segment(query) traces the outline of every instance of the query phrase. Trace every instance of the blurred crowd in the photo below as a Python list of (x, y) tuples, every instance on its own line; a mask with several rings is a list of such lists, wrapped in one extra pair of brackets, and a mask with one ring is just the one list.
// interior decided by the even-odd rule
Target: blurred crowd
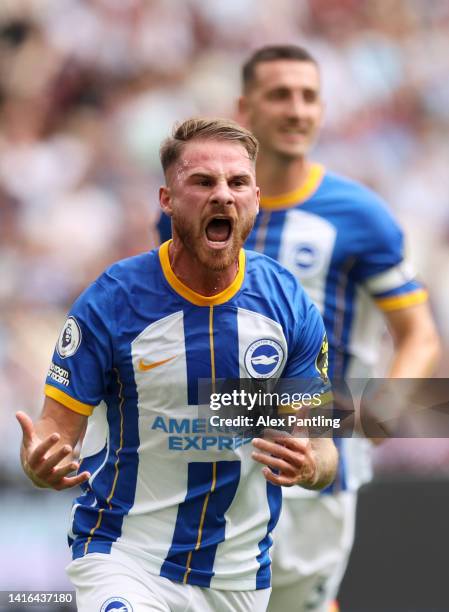
[[(43, 383), (56, 339), (69, 304), (111, 262), (156, 246), (157, 190), (162, 180), (157, 148), (175, 121), (196, 114), (233, 116), (239, 88), (239, 66), (254, 48), (268, 43), (295, 43), (307, 47), (321, 64), (327, 120), (313, 156), (331, 168), (359, 179), (382, 193), (407, 230), (412, 257), (431, 294), (433, 308), (448, 354), (449, 322), (446, 312), (449, 296), (449, 96), (449, 4), (444, 0), (303, 0), (17, 0), (2, 0), (0, 7), (0, 398), (0, 430), (9, 443), (0, 449), (4, 478), (14, 480), (18, 473), (17, 450), (20, 431), (11, 416), (18, 408), (37, 415), (42, 403)], [(438, 456), (431, 461), (441, 464), (438, 446), (432, 447)], [(442, 365), (439, 374), (447, 375), (449, 367)], [(447, 456), (447, 443), (440, 454)]]

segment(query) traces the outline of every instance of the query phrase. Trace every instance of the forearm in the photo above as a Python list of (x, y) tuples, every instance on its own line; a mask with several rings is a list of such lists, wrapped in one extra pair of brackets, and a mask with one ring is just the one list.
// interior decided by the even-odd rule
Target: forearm
[(430, 376), (434, 370), (440, 357), (441, 351), (439, 339), (436, 333), (429, 333), (424, 336), (419, 333), (414, 334), (410, 334), (395, 342), (395, 347), (393, 359), (389, 369), (388, 378), (424, 378)]
[(303, 488), (311, 490), (320, 490), (326, 487), (332, 483), (336, 476), (338, 464), (338, 452), (331, 438), (315, 438), (311, 440), (312, 451), (315, 461), (315, 473), (313, 481), (309, 483), (302, 484)]
[(428, 303), (418, 305), (393, 311), (385, 314), (386, 318), (394, 343), (394, 355), (388, 373), (389, 378), (425, 378), (431, 375), (437, 365), (441, 352), (440, 342), (437, 330)]

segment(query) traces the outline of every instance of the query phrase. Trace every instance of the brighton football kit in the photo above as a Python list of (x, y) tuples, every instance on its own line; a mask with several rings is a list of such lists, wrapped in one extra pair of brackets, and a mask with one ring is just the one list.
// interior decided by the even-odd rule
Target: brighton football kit
[[(138, 566), (140, 571), (180, 585), (236, 592), (268, 590), (271, 583), (270, 558), (271, 532), (277, 522), (281, 505), (281, 488), (266, 481), (260, 464), (251, 459), (251, 437), (209, 430), (207, 419), (198, 412), (199, 380), (303, 378), (318, 381), (323, 394), (327, 384), (317, 366), (317, 358), (323, 351), (325, 332), (320, 314), (292, 275), (269, 257), (240, 250), (238, 275), (227, 289), (211, 298), (199, 295), (181, 282), (170, 267), (168, 241), (157, 250), (116, 263), (100, 276), (75, 302), (60, 335), (46, 381), (46, 394), (69, 409), (88, 416), (88, 427), (82, 444), (80, 471), (88, 470), (92, 474), (73, 506), (68, 537), (74, 559), (68, 571), (77, 587), (80, 610), (100, 609), (107, 592), (83, 587), (82, 576), (88, 566), (96, 569), (101, 584), (110, 566), (112, 575), (120, 575), (113, 564)], [(123, 598), (133, 607), (132, 588), (123, 580), (109, 596)], [(267, 604), (265, 594), (259, 608)]]

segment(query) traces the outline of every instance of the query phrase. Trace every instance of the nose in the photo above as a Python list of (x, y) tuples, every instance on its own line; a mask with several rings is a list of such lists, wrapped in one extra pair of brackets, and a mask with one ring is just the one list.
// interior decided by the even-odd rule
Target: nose
[(297, 118), (302, 118), (307, 116), (308, 107), (304, 100), (303, 96), (300, 94), (295, 94), (291, 99), (289, 107), (289, 111), (290, 116)]
[(210, 199), (210, 204), (221, 205), (230, 205), (234, 204), (235, 200), (233, 193), (225, 179), (221, 181), (217, 182), (211, 194)]

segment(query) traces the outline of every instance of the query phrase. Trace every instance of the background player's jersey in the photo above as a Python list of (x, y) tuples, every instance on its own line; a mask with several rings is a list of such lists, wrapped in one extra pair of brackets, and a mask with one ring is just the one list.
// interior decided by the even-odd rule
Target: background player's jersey
[(208, 431), (207, 419), (198, 416), (198, 379), (310, 377), (324, 388), (315, 363), (323, 345), (324, 328), (320, 315), (292, 275), (269, 258), (241, 250), (238, 275), (230, 287), (214, 297), (203, 297), (179, 282), (170, 267), (167, 242), (159, 250), (114, 264), (77, 299), (62, 330), (47, 379), (46, 394), (81, 414), (91, 415), (82, 448), (80, 470), (89, 470), (92, 475), (73, 507), (70, 536), (74, 559), (90, 553), (114, 554), (115, 549), (135, 555), (147, 570), (176, 581), (224, 589), (243, 590), (269, 587), (271, 533), (280, 513), (281, 489), (265, 481), (259, 464), (252, 460), (249, 438)]
[[(422, 302), (427, 299), (426, 292), (414, 278), (410, 265), (404, 260), (402, 232), (380, 198), (362, 185), (324, 170), (322, 166), (313, 164), (303, 187), (281, 197), (262, 198), (261, 211), (246, 246), (274, 258), (296, 276), (320, 310), (324, 321), (329, 342), (329, 374), (331, 379), (346, 378), (370, 378), (377, 361), (383, 323), (380, 311), (388, 311)], [(369, 477), (368, 461), (362, 460), (362, 454), (368, 451), (351, 442), (343, 441), (339, 477), (331, 488), (353, 488)], [(287, 496), (300, 493), (296, 491), (286, 491)]]

